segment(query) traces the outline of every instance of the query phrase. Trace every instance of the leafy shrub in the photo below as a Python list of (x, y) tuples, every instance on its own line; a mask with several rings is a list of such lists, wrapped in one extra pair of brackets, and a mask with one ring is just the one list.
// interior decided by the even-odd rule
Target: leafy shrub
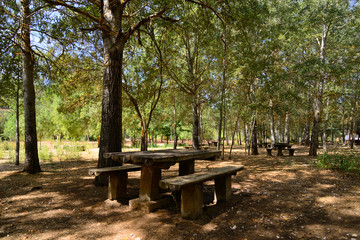
[(343, 154), (338, 154), (330, 155), (327, 153), (324, 154), (320, 155), (319, 154), (317, 164), (316, 162), (317, 167), (325, 169), (330, 169), (343, 171), (348, 172), (359, 172), (360, 170), (360, 156), (354, 153), (351, 153), (347, 155)]
[(39, 159), (42, 161), (47, 161), (52, 162), (53, 160), (53, 154), (49, 149), (49, 147), (45, 145), (46, 146), (42, 146), (39, 152)]

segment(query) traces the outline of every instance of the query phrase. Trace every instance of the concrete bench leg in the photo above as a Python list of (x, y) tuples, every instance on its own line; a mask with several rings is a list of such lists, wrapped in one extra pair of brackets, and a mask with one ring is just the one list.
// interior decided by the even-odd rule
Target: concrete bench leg
[(113, 200), (118, 200), (125, 196), (127, 191), (127, 184), (128, 176), (127, 172), (123, 172), (118, 174), (109, 176), (108, 195), (108, 199)]
[(294, 154), (295, 150), (293, 149), (289, 149), (289, 156), (294, 156)]
[(194, 184), (196, 185), (191, 185), (186, 187), (181, 190), (181, 214), (183, 218), (189, 218), (194, 219), (202, 215), (203, 201), (203, 185), (201, 184)]
[(272, 153), (272, 149), (266, 149), (267, 151), (267, 156), (272, 156), (271, 151)]
[(231, 174), (230, 176), (226, 176), (221, 178), (215, 179), (215, 188), (214, 199), (216, 203), (224, 202), (230, 199), (231, 195), (232, 195), (231, 190)]
[(284, 156), (281, 148), (278, 148), (278, 151), (277, 156)]

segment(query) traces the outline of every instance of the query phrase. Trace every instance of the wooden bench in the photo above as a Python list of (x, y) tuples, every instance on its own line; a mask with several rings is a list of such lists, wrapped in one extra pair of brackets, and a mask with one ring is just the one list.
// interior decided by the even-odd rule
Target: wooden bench
[(97, 168), (89, 169), (89, 174), (92, 175), (98, 176), (102, 175), (109, 176), (108, 193), (108, 199), (113, 200), (118, 200), (125, 196), (126, 194), (127, 188), (128, 172), (141, 170), (141, 166), (129, 164), (129, 165), (118, 166), (101, 168)]
[(265, 149), (267, 150), (267, 156), (272, 156), (271, 151), (272, 153), (272, 150), (274, 149), (270, 148)]
[(242, 166), (226, 166), (220, 168), (212, 169), (206, 172), (199, 172), (187, 175), (175, 177), (173, 178), (162, 180), (159, 183), (160, 187), (164, 189), (169, 189), (173, 191), (177, 191), (181, 190), (181, 214), (183, 218), (196, 218), (202, 214), (203, 200), (203, 182), (211, 180), (215, 180), (215, 203), (227, 201), (231, 196), (231, 175), (236, 175), (237, 172), (245, 168)]

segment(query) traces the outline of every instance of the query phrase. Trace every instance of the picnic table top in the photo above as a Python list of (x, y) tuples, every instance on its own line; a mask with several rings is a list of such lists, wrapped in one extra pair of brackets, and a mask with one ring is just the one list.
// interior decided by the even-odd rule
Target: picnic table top
[(116, 152), (104, 153), (104, 158), (111, 158), (116, 161), (120, 161), (124, 163), (142, 164), (146, 165), (169, 164), (174, 164), (177, 162), (189, 160), (196, 160), (194, 159), (203, 160), (212, 159), (220, 156), (222, 151), (212, 150), (196, 150), (190, 149), (192, 150), (187, 149), (185, 150), (181, 149), (177, 150), (171, 149), (166, 149), (164, 150), (147, 151), (125, 152)]
[(276, 143), (275, 142), (274, 147), (290, 147), (293, 145), (286, 143)]

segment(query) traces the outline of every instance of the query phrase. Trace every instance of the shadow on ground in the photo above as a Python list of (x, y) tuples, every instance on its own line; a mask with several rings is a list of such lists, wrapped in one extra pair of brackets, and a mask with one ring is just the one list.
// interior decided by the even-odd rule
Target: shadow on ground
[[(42, 164), (43, 173), (32, 175), (20, 172), (22, 166), (16, 167), (4, 161), (0, 163), (0, 194), (1, 200), (0, 237), (6, 239), (170, 239), (360, 239), (360, 175), (348, 175), (326, 170), (319, 170), (309, 163), (315, 159), (307, 158), (307, 148), (296, 148), (295, 156), (267, 157), (265, 149), (260, 149), (260, 156), (246, 156), (242, 148), (234, 149), (232, 160), (224, 161), (243, 164), (246, 168), (233, 178), (233, 198), (224, 205), (213, 205), (213, 185), (210, 181), (204, 188), (204, 198), (205, 202), (204, 213), (201, 218), (192, 221), (181, 219), (178, 207), (175, 202), (166, 209), (161, 209), (149, 214), (145, 214), (139, 211), (128, 211), (128, 200), (138, 196), (139, 172), (129, 173), (129, 187), (128, 198), (120, 203), (106, 200), (107, 187), (95, 187), (92, 183), (93, 177), (87, 175), (87, 169), (96, 165), (95, 161), (77, 160)], [(198, 161), (195, 168), (199, 170), (225, 163), (219, 162)], [(162, 173), (164, 178), (177, 175), (177, 165)]]

